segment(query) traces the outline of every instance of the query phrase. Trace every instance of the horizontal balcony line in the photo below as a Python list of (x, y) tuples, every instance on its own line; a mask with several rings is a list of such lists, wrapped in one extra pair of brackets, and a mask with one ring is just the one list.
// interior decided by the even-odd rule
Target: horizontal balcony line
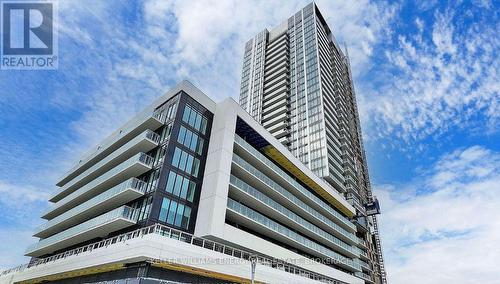
[(158, 145), (160, 141), (160, 135), (148, 129), (143, 132), (129, 141), (109, 155), (88, 169), (77, 176), (67, 183), (60, 189), (55, 192), (49, 200), (53, 202), (56, 202), (73, 192), (106, 171), (120, 163), (134, 154), (141, 152), (148, 152)]
[[(291, 241), (301, 246), (305, 250), (320, 257), (332, 259), (336, 261), (337, 265), (354, 272), (355, 271), (361, 271), (361, 268), (359, 264), (351, 259), (343, 256), (323, 246), (304, 237), (273, 221), (261, 214), (241, 204), (230, 198), (228, 198), (227, 208), (229, 213), (228, 218), (233, 221), (242, 223), (243, 222), (247, 223), (246, 226), (251, 226), (251, 223), (258, 224), (261, 229), (261, 233), (265, 233), (265, 231), (274, 233), (276, 238), (281, 241), (287, 242)], [(234, 218), (235, 214), (241, 217), (238, 218)], [(256, 226), (254, 229), (259, 230)], [(266, 229), (262, 231), (262, 227)]]
[(370, 283), (374, 283), (373, 282), (370, 276), (369, 275), (362, 272), (355, 272), (354, 275), (355, 276), (364, 280)]
[(105, 236), (114, 231), (116, 231), (132, 225), (136, 223), (137, 215), (137, 210), (127, 206), (122, 206), (78, 225), (70, 228), (50, 237), (43, 239), (27, 248), (26, 253), (27, 256), (37, 257), (52, 253), (52, 252), (101, 236)]
[(125, 161), (97, 178), (59, 201), (46, 211), (42, 217), (43, 218), (49, 219), (53, 218), (77, 204), (83, 202), (96, 195), (102, 192), (106, 189), (110, 188), (131, 177), (136, 177), (146, 172), (152, 168), (154, 159), (150, 156), (144, 153), (139, 153)]
[(75, 207), (37, 227), (34, 236), (36, 237), (45, 238), (57, 232), (65, 229), (95, 216), (103, 213), (110, 209), (124, 204), (144, 195), (149, 189), (147, 183), (136, 178), (132, 178), (124, 182), (111, 188), (91, 199)]
[(164, 124), (167, 115), (163, 112), (154, 112), (135, 119), (124, 126), (120, 131), (105, 139), (93, 152), (89, 152), (85, 154), (83, 159), (76, 165), (72, 168), (57, 182), (56, 186), (62, 186), (79, 174), (92, 166), (92, 163), (101, 159), (123, 144), (123, 142), (129, 140), (143, 131), (147, 129), (155, 130)]
[(254, 208), (272, 218), (299, 231), (304, 234), (330, 247), (335, 247), (336, 251), (344, 254), (349, 257), (359, 257), (360, 253), (358, 248), (350, 245), (301, 217), (256, 189), (248, 185), (240, 180), (240, 186), (235, 185), (238, 179), (231, 175), (232, 182), (231, 184), (233, 189), (238, 190), (236, 191), (230, 190), (230, 197), (233, 195), (239, 198), (247, 205), (253, 205)]
[(240, 137), (237, 134), (235, 137), (235, 144), (245, 151), (251, 156), (258, 160), (263, 164), (276, 175), (280, 177), (284, 181), (285, 181), (295, 189), (318, 205), (321, 210), (326, 211), (330, 215), (339, 220), (345, 228), (350, 230), (355, 231), (355, 226), (344, 216), (333, 208), (333, 207), (322, 200), (315, 195), (300, 184), (294, 179), (288, 175), (280, 168), (272, 162), (265, 156), (250, 145)]
[[(273, 195), (283, 201), (295, 205), (295, 209), (300, 211), (304, 211), (308, 214), (304, 216), (315, 216), (311, 219), (322, 225), (327, 227), (330, 231), (346, 241), (354, 244), (357, 243), (357, 238), (354, 234), (349, 232), (336, 223), (329, 219), (285, 189), (262, 174), (255, 173), (256, 169), (252, 169), (247, 166), (243, 165), (233, 158), (233, 163), (237, 165), (243, 169), (248, 172), (255, 181), (259, 181), (274, 191)], [(230, 182), (237, 182), (238, 179), (233, 181), (231, 175)]]

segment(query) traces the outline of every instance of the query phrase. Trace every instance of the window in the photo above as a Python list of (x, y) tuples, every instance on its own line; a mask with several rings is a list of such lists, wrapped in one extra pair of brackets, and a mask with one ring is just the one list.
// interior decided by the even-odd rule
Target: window
[(186, 128), (185, 128), (181, 126), (180, 130), (179, 131), (178, 137), (178, 141), (183, 144), (183, 143), (185, 139), (186, 132)]
[(179, 196), (180, 194), (181, 189), (183, 180), (183, 177), (178, 175), (176, 175), (176, 179), (174, 188), (173, 193), (174, 195)]
[(185, 123), (187, 123), (192, 127), (204, 134), (205, 134), (206, 130), (207, 123), (207, 119), (204, 117), (199, 113), (193, 109), (190, 105), (186, 105), (184, 111), (182, 119)]
[(200, 155), (202, 154), (203, 147), (204, 141), (201, 137), (198, 144), (197, 142), (196, 152)]
[(198, 159), (194, 159), (194, 163), (192, 168), (192, 172), (191, 172), (193, 176), (197, 177), (198, 175), (199, 167), (200, 163)]
[(191, 108), (188, 106), (186, 106), (183, 114), (182, 120), (187, 123), (189, 121), (189, 117), (191, 112)]
[(178, 167), (181, 153), (182, 151), (178, 148), (176, 148), (174, 154), (172, 161), (172, 165), (176, 167)]
[(170, 137), (171, 132), (172, 128), (172, 124), (169, 124), (165, 126), (161, 132), (161, 136), (160, 141), (164, 141), (166, 139)]
[(182, 188), (180, 192), (180, 196), (182, 199), (186, 199), (188, 191), (188, 189), (190, 181), (186, 179), (183, 178)]
[(169, 175), (166, 187), (166, 191), (170, 193), (174, 192), (173, 191), (174, 186), (176, 177), (176, 175), (175, 173), (171, 171), (169, 174)]
[(191, 209), (190, 207), (186, 206), (184, 212), (182, 219), (181, 226), (186, 229), (188, 228), (190, 219)]
[(174, 155), (172, 159), (172, 165), (177, 168), (183, 171), (196, 177), (198, 176), (199, 169), (200, 163), (199, 159), (195, 158), (191, 155), (184, 151), (179, 149), (180, 148), (176, 148), (174, 152)]
[(189, 184), (188, 189), (187, 200), (191, 202), (193, 201), (196, 187), (196, 184), (194, 182), (190, 181)]
[(159, 219), (163, 221), (165, 221), (167, 216), (169, 205), (170, 207), (170, 199), (166, 198), (164, 198), (162, 202), (160, 213)]
[(162, 201), (161, 212), (160, 210), (159, 220), (175, 226), (185, 228), (183, 229), (188, 229), (192, 210), (189, 206), (182, 204), (164, 197)]
[(179, 164), (179, 169), (182, 169), (180, 170), (186, 171), (186, 165), (188, 156), (190, 156), (190, 155), (183, 151), (181, 151), (181, 156)]
[(201, 153), (203, 146), (204, 140), (198, 136), (198, 135), (187, 129), (183, 126), (181, 126), (178, 137), (177, 141), (187, 147), (194, 152), (201, 154)]
[(172, 171), (169, 172), (168, 179), (166, 189), (167, 192), (172, 194), (183, 199), (191, 202), (194, 200), (194, 196), (196, 187), (196, 184), (188, 178), (178, 174)]
[(177, 208), (178, 203), (174, 201), (170, 201), (170, 206), (168, 212), (168, 218), (167, 216), (166, 222), (170, 224), (174, 224), (175, 216)]
[(174, 225), (179, 227), (181, 225), (183, 213), (184, 211), (184, 206), (186, 206), (182, 204), (178, 204), (177, 211), (176, 213)]

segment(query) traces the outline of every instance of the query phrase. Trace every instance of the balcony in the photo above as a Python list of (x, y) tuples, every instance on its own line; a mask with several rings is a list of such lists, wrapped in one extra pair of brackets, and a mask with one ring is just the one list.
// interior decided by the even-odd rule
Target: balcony
[(364, 280), (370, 283), (374, 283), (373, 282), (371, 278), (370, 275), (366, 274), (362, 272), (355, 272), (354, 275), (355, 276)]
[(357, 217), (354, 221), (354, 223), (358, 231), (359, 232), (363, 233), (367, 233), (368, 231), (368, 224), (366, 222), (366, 218), (364, 217)]
[(56, 202), (60, 200), (86, 184), (105, 172), (139, 152), (148, 152), (157, 146), (160, 141), (160, 136), (152, 131), (148, 129), (137, 136), (91, 167), (68, 182), (63, 187), (53, 194), (49, 201)]
[(57, 182), (56, 186), (63, 186), (72, 179), (74, 178), (108, 155), (139, 134), (147, 129), (155, 130), (164, 124), (165, 118), (164, 112), (154, 113), (145, 114), (129, 122), (116, 132), (111, 135), (93, 150), (85, 154), (83, 159), (76, 165), (72, 168)]
[(91, 182), (80, 188), (59, 201), (42, 216), (42, 218), (51, 219), (59, 215), (73, 207), (118, 184), (129, 178), (138, 176), (152, 169), (154, 159), (144, 153), (139, 153), (132, 157), (100, 176)]
[(138, 198), (144, 195), (148, 189), (147, 183), (136, 178), (132, 178), (124, 182), (71, 209), (49, 221), (41, 225), (35, 229), (34, 237), (46, 238), (52, 235), (103, 213), (111, 209), (129, 202)]
[[(296, 214), (296, 213), (282, 205), (258, 190), (232, 175), (231, 174), (229, 196), (238, 198), (239, 200), (243, 200), (253, 208), (273, 219), (313, 239), (323, 243), (329, 247), (341, 252), (350, 257), (359, 257), (361, 250), (355, 246), (352, 246), (326, 231)], [(350, 235), (354, 238), (356, 236)]]
[(360, 259), (366, 261), (370, 261), (370, 259), (367, 253), (364, 249), (360, 249)]
[(366, 241), (361, 238), (358, 238), (358, 242), (357, 243), (358, 247), (363, 248), (367, 248)]
[(127, 206), (122, 206), (85, 222), (54, 235), (45, 239), (41, 239), (39, 242), (32, 245), (26, 250), (26, 256), (37, 257), (43, 256), (76, 244), (93, 239), (101, 237), (106, 237), (109, 233), (120, 230), (135, 224), (137, 216), (135, 209)]
[(240, 223), (249, 228), (274, 239), (300, 248), (306, 252), (318, 257), (334, 260), (336, 264), (350, 271), (361, 271), (361, 268), (358, 262), (343, 256), (328, 248), (310, 240), (280, 224), (253, 210), (229, 198), (228, 201), (226, 215), (229, 220)]
[[(288, 208), (298, 214), (305, 217), (311, 221), (327, 230), (345, 242), (353, 244), (357, 243), (357, 238), (353, 233), (348, 231), (307, 204), (260, 172), (245, 161), (236, 155), (233, 155), (233, 162), (232, 173), (241, 175), (246, 177), (261, 190), (282, 204), (287, 204)], [(252, 189), (256, 189), (242, 180), (231, 174), (230, 181), (230, 185), (237, 189), (242, 189), (245, 191), (253, 191)], [(250, 193), (250, 195), (255, 196), (254, 192)]]
[(372, 270), (369, 264), (361, 260), (358, 260), (358, 262), (363, 270), (368, 271), (370, 271), (371, 273)]
[(262, 170), (263, 173), (271, 177), (276, 181), (281, 180), (288, 184), (287, 188), (300, 196), (304, 196), (308, 199), (312, 201), (312, 205), (317, 209), (339, 221), (344, 228), (353, 232), (355, 231), (354, 225), (343, 215), (336, 210), (332, 205), (328, 204), (307, 189), (284, 171), (265, 156), (250, 145), (240, 137), (236, 135), (235, 140), (235, 152), (241, 154), (241, 158), (257, 160), (263, 165)]
[(348, 202), (359, 211), (362, 215), (366, 215), (366, 211), (364, 206), (359, 202), (358, 198), (351, 193), (348, 193), (346, 197)]

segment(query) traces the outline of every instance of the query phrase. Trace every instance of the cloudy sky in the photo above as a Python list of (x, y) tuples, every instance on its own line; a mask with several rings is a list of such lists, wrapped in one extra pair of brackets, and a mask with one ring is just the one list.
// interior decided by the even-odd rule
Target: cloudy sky
[[(352, 63), (372, 181), (384, 212), (380, 217), (383, 248), (390, 283), (498, 283), (500, 256), (500, 73), (499, 1), (324, 1), (316, 2), (339, 42), (347, 47)], [(0, 251), (0, 270), (28, 261), (22, 257), (25, 247), (36, 240), (31, 237), (33, 229), (43, 221), (38, 216), (48, 207), (47, 196), (56, 189), (54, 183), (84, 152), (180, 80), (188, 79), (217, 101), (229, 96), (237, 98), (244, 43), (253, 35), (267, 27), (276, 25), (307, 4), (307, 1), (115, 1), (64, 1), (59, 2), (59, 69), (55, 71), (0, 71)]]

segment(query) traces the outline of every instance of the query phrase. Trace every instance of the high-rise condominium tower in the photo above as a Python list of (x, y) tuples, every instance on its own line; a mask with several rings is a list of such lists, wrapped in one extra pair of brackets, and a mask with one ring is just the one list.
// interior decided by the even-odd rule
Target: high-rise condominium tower
[(383, 261), (376, 220), (374, 213), (378, 213), (378, 202), (372, 195), (362, 140), (356, 100), (347, 52), (344, 54), (334, 38), (330, 29), (315, 3), (311, 3), (278, 26), (270, 30), (264, 30), (246, 43), (243, 63), (240, 96), (240, 105), (257, 121), (261, 124), (317, 175), (325, 180), (339, 192), (343, 194), (357, 210), (356, 224), (369, 229), (358, 234), (367, 241), (372, 269), (370, 278), (377, 283), (386, 283)]

